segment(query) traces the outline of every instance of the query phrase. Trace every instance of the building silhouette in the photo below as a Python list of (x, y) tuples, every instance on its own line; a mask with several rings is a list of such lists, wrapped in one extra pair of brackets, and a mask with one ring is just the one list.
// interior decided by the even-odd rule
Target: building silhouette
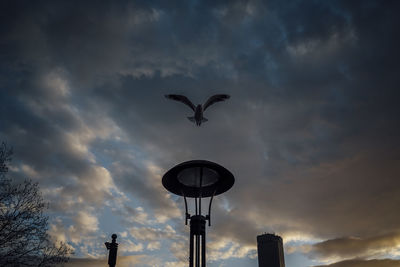
[(257, 240), (258, 256), (259, 267), (285, 267), (284, 256), (283, 246), (283, 242), (281, 237), (273, 234), (265, 234), (257, 236)]

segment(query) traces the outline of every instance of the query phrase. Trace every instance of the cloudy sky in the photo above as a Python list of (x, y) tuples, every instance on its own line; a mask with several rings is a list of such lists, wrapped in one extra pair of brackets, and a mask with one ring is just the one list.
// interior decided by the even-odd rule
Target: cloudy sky
[[(170, 168), (184, 161), (203, 158), (221, 164), (234, 174), (236, 181), (231, 191), (215, 198), (213, 206), (213, 226), (207, 229), (208, 266), (257, 267), (256, 236), (267, 231), (283, 236), (286, 267), (324, 266), (339, 267), (400, 267), (400, 155), (399, 94), (400, 1), (183, 1), (2, 1), (0, 5), (0, 138), (15, 149), (9, 176), (18, 181), (28, 177), (39, 183), (45, 199), (50, 202), (50, 232), (55, 239), (68, 242), (76, 251), (70, 266), (105, 266), (106, 251), (104, 244), (114, 232), (118, 234), (119, 250), (118, 266), (186, 266), (188, 254), (188, 227), (184, 225), (183, 200), (169, 193), (161, 186), (161, 177)], [(230, 100), (213, 105), (204, 115), (210, 120), (198, 128), (185, 117), (193, 115), (187, 106), (164, 98), (167, 93), (184, 94), (197, 104), (218, 93), (231, 94)]]

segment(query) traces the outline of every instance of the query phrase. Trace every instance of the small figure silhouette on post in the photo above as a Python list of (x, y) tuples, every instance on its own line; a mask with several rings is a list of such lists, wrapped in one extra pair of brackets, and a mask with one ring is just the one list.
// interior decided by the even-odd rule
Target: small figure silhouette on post
[(118, 247), (118, 243), (116, 243), (117, 234), (113, 234), (112, 237), (112, 242), (105, 242), (105, 247), (106, 245), (107, 250), (109, 250), (109, 254), (108, 263), (110, 267), (114, 267), (116, 266), (117, 252)]

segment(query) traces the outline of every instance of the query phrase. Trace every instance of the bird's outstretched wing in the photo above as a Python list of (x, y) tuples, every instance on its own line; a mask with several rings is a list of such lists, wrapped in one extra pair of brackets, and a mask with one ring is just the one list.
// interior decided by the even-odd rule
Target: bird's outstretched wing
[(217, 102), (224, 101), (230, 98), (230, 96), (225, 94), (218, 94), (210, 97), (203, 106), (203, 110), (205, 111), (209, 106)]
[(165, 95), (166, 98), (181, 102), (187, 105), (188, 105), (194, 112), (196, 108), (194, 104), (185, 96), (181, 95), (169, 94), (170, 95)]

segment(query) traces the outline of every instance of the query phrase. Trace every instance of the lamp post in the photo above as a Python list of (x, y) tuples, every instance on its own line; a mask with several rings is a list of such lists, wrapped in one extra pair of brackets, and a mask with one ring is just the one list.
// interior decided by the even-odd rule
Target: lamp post
[[(211, 206), (214, 196), (224, 193), (232, 187), (234, 183), (234, 176), (225, 168), (213, 162), (202, 160), (192, 160), (180, 164), (174, 167), (164, 174), (162, 181), (163, 186), (172, 193), (183, 197), (185, 205), (185, 225), (190, 219), (190, 244), (189, 267), (206, 267), (206, 233), (205, 228), (206, 220), (211, 227)], [(194, 215), (189, 214), (188, 209), (187, 198), (194, 198), (195, 211)], [(202, 199), (210, 197), (208, 209), (208, 214), (202, 215)]]

